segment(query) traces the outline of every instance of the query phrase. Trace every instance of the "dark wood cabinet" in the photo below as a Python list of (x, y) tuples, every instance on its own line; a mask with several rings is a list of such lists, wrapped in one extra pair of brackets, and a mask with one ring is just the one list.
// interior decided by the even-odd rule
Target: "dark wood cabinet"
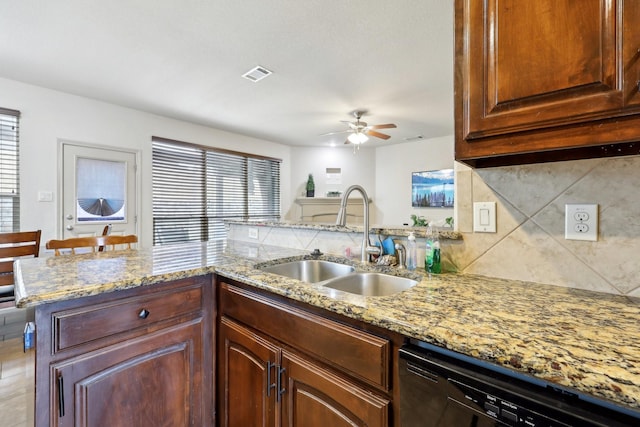
[(349, 427), (353, 426), (386, 427), (390, 425), (389, 408), (391, 403), (386, 398), (382, 398), (373, 394), (368, 390), (358, 386), (333, 374), (331, 370), (320, 367), (310, 359), (301, 356), (292, 352), (282, 351), (281, 367), (286, 383), (282, 389), (282, 426), (291, 427)]
[(194, 324), (187, 326), (174, 327), (152, 335), (130, 340), (124, 345), (112, 346), (105, 350), (76, 359), (62, 361), (51, 365), (52, 376), (56, 383), (59, 402), (53, 410), (58, 426), (91, 426), (104, 425), (113, 426), (123, 425), (135, 426), (150, 425), (183, 426), (190, 425), (190, 411), (186, 410), (196, 398), (197, 386), (194, 381), (200, 368), (193, 363), (199, 360), (198, 353), (201, 347), (202, 324)]
[(36, 426), (92, 426), (101, 425), (118, 426), (149, 425), (160, 426), (213, 425), (213, 352), (211, 340), (214, 306), (212, 283), (210, 275), (173, 282), (39, 306), (36, 310), (38, 350), (36, 357)]
[(276, 426), (276, 392), (275, 387), (268, 387), (275, 382), (275, 364), (278, 359), (279, 351), (278, 347), (254, 332), (226, 318), (222, 318), (219, 325), (218, 335), (219, 339), (218, 349), (219, 357), (218, 361), (219, 403), (220, 407), (218, 419), (220, 426), (241, 426), (272, 427)]
[[(218, 337), (218, 418), (220, 427), (269, 426), (307, 427), (350, 426), (386, 427), (393, 424), (391, 420), (391, 394), (387, 380), (389, 376), (391, 343), (387, 340), (296, 308), (290, 307), (224, 282), (219, 282), (220, 300), (220, 315)], [(327, 342), (330, 336), (334, 337), (334, 342)]]
[(469, 0), (456, 0), (455, 23), (456, 52), (455, 79), (456, 159), (477, 167), (640, 153), (640, 103), (640, 27), (636, 24), (640, 18), (640, 6), (637, 1), (595, 0), (538, 0), (534, 1), (500, 0), (477, 1)]

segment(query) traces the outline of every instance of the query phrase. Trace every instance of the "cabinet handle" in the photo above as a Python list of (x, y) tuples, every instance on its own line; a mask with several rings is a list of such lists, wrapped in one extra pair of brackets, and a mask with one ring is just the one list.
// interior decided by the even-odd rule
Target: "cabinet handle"
[(277, 387), (278, 392), (276, 398), (278, 402), (281, 400), (281, 396), (286, 392), (286, 390), (283, 386), (283, 379), (282, 377), (286, 370), (285, 368), (282, 368), (278, 366)]
[(143, 309), (139, 312), (138, 317), (141, 319), (145, 319), (149, 316), (150, 312), (148, 310), (144, 309)]
[(271, 389), (273, 388), (277, 388), (277, 384), (272, 382), (271, 376), (271, 372), (272, 368), (276, 368), (278, 366), (274, 363), (271, 363), (269, 360), (267, 363), (267, 397), (270, 397)]
[(58, 387), (58, 397), (59, 413), (59, 417), (63, 417), (65, 415), (64, 402), (64, 386), (62, 373), (58, 373), (57, 383)]

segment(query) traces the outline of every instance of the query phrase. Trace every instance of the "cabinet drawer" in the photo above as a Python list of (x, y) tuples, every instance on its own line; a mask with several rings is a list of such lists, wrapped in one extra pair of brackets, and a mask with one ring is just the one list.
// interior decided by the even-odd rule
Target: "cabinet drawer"
[(390, 352), (390, 341), (363, 331), (281, 303), (255, 293), (226, 284), (220, 283), (220, 307), (222, 313), (268, 335), (281, 342), (312, 356), (338, 370), (384, 390), (389, 390)]
[(52, 313), (52, 319), (54, 346), (54, 351), (58, 351), (113, 335), (141, 328), (146, 328), (156, 323), (165, 321), (195, 312), (200, 312), (203, 304), (203, 295), (202, 284), (197, 283), (190, 286), (182, 287), (176, 290), (171, 290), (87, 306)]

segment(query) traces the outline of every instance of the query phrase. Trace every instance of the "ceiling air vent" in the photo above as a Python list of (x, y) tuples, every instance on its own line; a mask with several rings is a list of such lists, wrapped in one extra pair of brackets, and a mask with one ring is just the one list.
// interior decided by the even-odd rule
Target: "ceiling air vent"
[(256, 66), (256, 67), (252, 69), (241, 76), (243, 77), (254, 82), (257, 82), (270, 75), (272, 72), (265, 68), (261, 66)]
[(424, 136), (422, 135), (415, 135), (417, 136), (413, 136), (404, 138), (404, 140), (409, 142), (416, 141), (424, 139)]

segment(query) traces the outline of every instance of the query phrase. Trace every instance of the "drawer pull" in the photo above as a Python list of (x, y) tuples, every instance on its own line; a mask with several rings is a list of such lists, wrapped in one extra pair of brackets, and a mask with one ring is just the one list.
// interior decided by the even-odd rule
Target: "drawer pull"
[(57, 383), (58, 387), (58, 403), (59, 417), (64, 417), (65, 413), (64, 394), (64, 383), (62, 373), (58, 373)]
[(141, 319), (145, 319), (149, 316), (150, 312), (148, 310), (144, 309), (143, 309), (139, 312), (138, 317)]
[(269, 362), (271, 361), (267, 361), (267, 397), (270, 397), (271, 391), (272, 387), (273, 388), (277, 389), (277, 383), (272, 383), (271, 376), (271, 372), (272, 368), (278, 369), (277, 365), (274, 363)]
[[(280, 402), (282, 396), (286, 391), (283, 385), (283, 379), (282, 377), (286, 370), (286, 369), (275, 363), (271, 363), (270, 361), (267, 361), (267, 397), (270, 397), (271, 389), (274, 388), (276, 393), (276, 402)], [(272, 383), (271, 369), (273, 368), (275, 369), (276, 378), (275, 383)]]
[(276, 365), (277, 373), (278, 375), (276, 381), (277, 379), (277, 391), (276, 400), (278, 403), (281, 399), (281, 397), (286, 391), (286, 390), (283, 384), (283, 379), (282, 377), (286, 370), (285, 368), (281, 368), (280, 366)]

